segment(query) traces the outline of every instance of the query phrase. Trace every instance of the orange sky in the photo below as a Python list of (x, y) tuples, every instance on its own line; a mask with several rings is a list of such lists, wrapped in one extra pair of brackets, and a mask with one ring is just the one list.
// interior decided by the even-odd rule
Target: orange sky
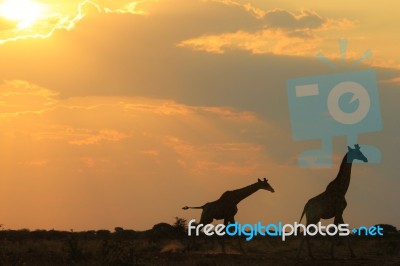
[[(307, 200), (321, 192), (336, 175), (338, 164), (346, 151), (345, 138), (334, 139), (334, 167), (329, 169), (302, 169), (297, 167), (297, 155), (305, 150), (319, 147), (319, 141), (297, 142), (292, 139), (285, 83), (287, 79), (343, 71), (373, 68), (377, 71), (383, 126), (382, 132), (360, 135), (360, 144), (373, 144), (381, 149), (383, 159), (380, 164), (354, 164), (350, 188), (346, 196), (348, 203), (343, 219), (353, 226), (387, 223), (400, 227), (400, 214), (397, 210), (400, 168), (397, 162), (400, 129), (398, 125), (400, 69), (397, 0), (388, 4), (362, 5), (357, 1), (336, 1), (331, 4), (312, 1), (253, 1), (217, 0), (67, 1), (29, 1), (41, 8), (35, 16), (19, 18), (23, 5), (17, 6), (13, 14), (1, 12), (4, 1), (0, 1), (0, 80), (0, 202), (1, 223), (7, 228), (83, 230), (96, 229), (112, 229), (117, 226), (139, 230), (146, 229), (159, 222), (173, 222), (175, 216), (198, 220), (201, 212), (180, 210), (183, 205), (200, 205), (217, 199), (223, 192), (251, 184), (261, 177), (267, 177), (277, 193), (261, 191), (239, 204), (237, 220), (241, 222), (293, 222), (298, 220)], [(315, 54), (320, 50), (335, 62), (339, 59), (338, 38), (348, 39), (348, 63), (333, 70), (315, 59)], [(374, 55), (358, 67), (350, 66), (368, 48)]]

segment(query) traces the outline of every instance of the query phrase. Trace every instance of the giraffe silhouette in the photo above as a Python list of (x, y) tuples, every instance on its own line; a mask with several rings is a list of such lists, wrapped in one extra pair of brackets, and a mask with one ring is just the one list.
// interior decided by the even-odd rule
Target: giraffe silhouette
[[(307, 224), (317, 224), (322, 219), (327, 219), (334, 218), (334, 224), (336, 225), (344, 223), (343, 217), (343, 213), (347, 205), (345, 195), (348, 189), (350, 183), (352, 164), (354, 160), (360, 160), (364, 162), (368, 162), (368, 160), (362, 153), (358, 144), (356, 144), (354, 150), (348, 146), (348, 150), (341, 163), (339, 171), (336, 178), (330, 182), (324, 192), (310, 199), (306, 204), (300, 219), (300, 223), (305, 213), (306, 216)], [(313, 257), (312, 254), (308, 237), (302, 239), (298, 252), (297, 257), (300, 255), (305, 239), (307, 242), (309, 257)], [(352, 257), (355, 257), (353, 250), (348, 239), (347, 240), (348, 247)], [(331, 248), (331, 256), (334, 256), (333, 252), (334, 244), (332, 241)]]
[[(236, 223), (234, 218), (238, 211), (237, 204), (257, 191), (263, 189), (271, 192), (275, 192), (271, 186), (266, 178), (262, 180), (258, 179), (256, 183), (250, 185), (239, 189), (224, 192), (218, 200), (210, 202), (198, 207), (190, 207), (186, 206), (181, 209), (185, 210), (190, 209), (203, 209), (200, 220), (199, 224), (208, 224), (212, 223), (214, 219), (217, 220), (224, 220), (224, 225), (228, 225), (230, 223)], [(244, 252), (239, 239), (239, 244), (243, 254)], [(224, 252), (224, 245), (222, 245), (223, 250)]]

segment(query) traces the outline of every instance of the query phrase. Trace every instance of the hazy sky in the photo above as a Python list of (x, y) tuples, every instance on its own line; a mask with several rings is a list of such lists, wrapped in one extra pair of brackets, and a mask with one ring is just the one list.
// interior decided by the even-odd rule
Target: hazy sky
[[(399, 196), (399, 122), (400, 70), (398, 1), (379, 1), (373, 4), (362, 1), (304, 1), (222, 0), (60, 1), (21, 0), (17, 1), (0, 1), (0, 158), (0, 222), (6, 228), (53, 229), (112, 229), (117, 226), (139, 230), (150, 228), (158, 222), (173, 222), (176, 216), (191, 219), (200, 217), (200, 211), (182, 211), (181, 206), (198, 205), (215, 200), (224, 192), (254, 183), (258, 178), (267, 177), (277, 193), (260, 191), (239, 204), (237, 220), (244, 223), (261, 221), (293, 223), (298, 220), (308, 199), (320, 193), (336, 175), (341, 160), (347, 150), (345, 137), (334, 139), (334, 166), (329, 169), (302, 169), (297, 166), (297, 157), (302, 151), (320, 147), (319, 141), (297, 142), (292, 139), (285, 83), (287, 79), (363, 69), (374, 69), (377, 73), (383, 125), (383, 131), (359, 136), (360, 145), (371, 144), (380, 148), (383, 156), (381, 164), (354, 164), (344, 220), (354, 226), (387, 223), (400, 227)], [(338, 41), (341, 37), (348, 40), (347, 61), (341, 64)], [(317, 60), (315, 56), (320, 50), (339, 66), (333, 69)], [(351, 66), (369, 48), (374, 55), (358, 66)]]

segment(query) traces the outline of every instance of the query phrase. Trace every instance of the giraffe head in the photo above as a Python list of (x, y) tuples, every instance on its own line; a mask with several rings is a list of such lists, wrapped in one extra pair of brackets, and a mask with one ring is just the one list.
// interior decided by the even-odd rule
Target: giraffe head
[(266, 178), (262, 179), (264, 180), (258, 179), (258, 183), (257, 183), (260, 187), (260, 189), (269, 190), (267, 191), (275, 192), (271, 185), (269, 184), (267, 179)]
[(348, 157), (347, 158), (348, 162), (352, 162), (355, 159), (360, 160), (364, 162), (368, 162), (368, 160), (362, 152), (361, 153), (360, 146), (357, 144), (354, 145), (355, 148), (353, 150), (352, 148), (348, 146), (348, 154), (347, 152)]

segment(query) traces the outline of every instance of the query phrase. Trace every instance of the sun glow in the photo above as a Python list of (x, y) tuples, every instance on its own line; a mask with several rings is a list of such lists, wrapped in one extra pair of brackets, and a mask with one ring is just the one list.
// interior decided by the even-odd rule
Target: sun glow
[(43, 9), (42, 5), (32, 0), (4, 0), (0, 5), (0, 16), (6, 19), (17, 22), (17, 27), (20, 29), (24, 29), (29, 27), (39, 18), (41, 14)]

